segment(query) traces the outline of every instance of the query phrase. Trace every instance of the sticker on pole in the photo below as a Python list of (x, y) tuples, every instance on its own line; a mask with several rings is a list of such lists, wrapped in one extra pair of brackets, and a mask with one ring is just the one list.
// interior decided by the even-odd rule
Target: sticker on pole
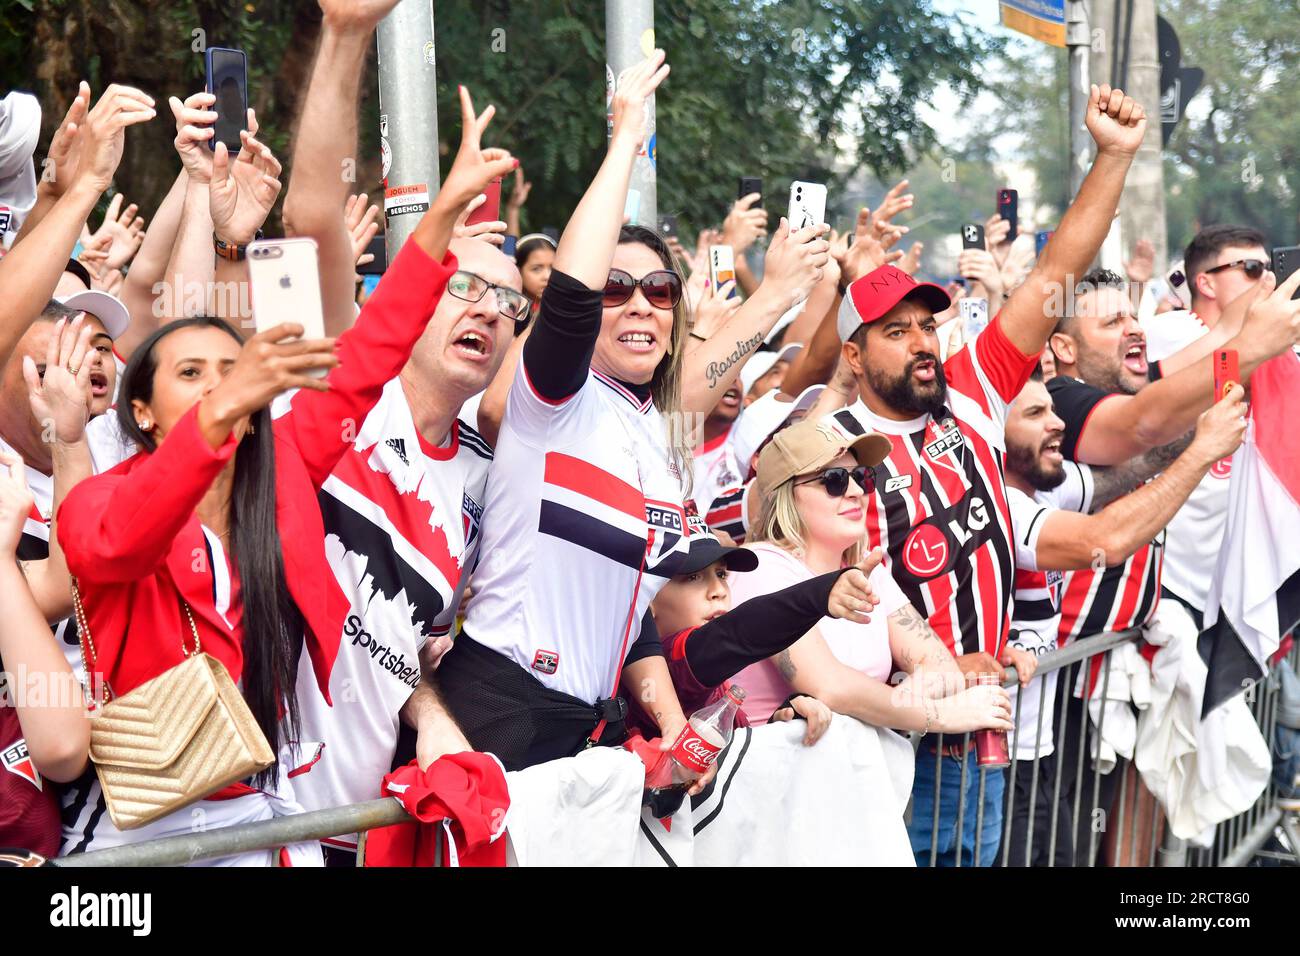
[(606, 80), (606, 107), (607, 129), (607, 137), (612, 137), (613, 127), (612, 101), (615, 90), (615, 77), (611, 66), (607, 63), (605, 68)]
[(382, 138), (380, 146), (381, 152), (382, 179), (387, 180), (392, 164), (392, 150), (387, 138)]
[(407, 186), (389, 187), (385, 192), (385, 214), (389, 217), (413, 213), (423, 213), (429, 209), (429, 193), (427, 184), (415, 184)]

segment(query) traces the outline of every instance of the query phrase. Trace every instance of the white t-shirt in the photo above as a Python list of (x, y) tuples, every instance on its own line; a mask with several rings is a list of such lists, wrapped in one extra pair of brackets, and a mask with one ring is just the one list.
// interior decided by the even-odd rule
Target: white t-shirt
[(641, 400), (621, 384), (592, 369), (576, 394), (554, 403), (534, 391), (521, 360), (512, 385), (487, 486), (480, 561), (464, 630), (472, 639), (512, 659), (547, 686), (591, 703), (610, 695), (622, 666), (621, 649), (634, 641), (649, 603), (672, 575), (691, 543), (679, 467), (669, 459), (665, 423), (650, 399)]
[[(1200, 611), (1205, 611), (1210, 581), (1215, 572), (1219, 550), (1225, 530), (1232, 459), (1231, 455), (1213, 465), (1167, 525), (1161, 584)], [(1190, 345), (1209, 332), (1208, 328), (1192, 312), (1171, 312), (1155, 316), (1148, 322), (1143, 323), (1149, 360), (1160, 361)]]
[[(397, 744), (400, 710), (421, 679), (419, 655), (427, 640), (450, 632), (478, 546), (480, 521), (491, 451), (474, 430), (462, 422), (454, 422), (447, 447), (432, 447), (417, 431), (399, 379), (388, 382), (377, 405), (368, 414), (356, 438), (322, 486), (319, 497), (324, 525), (326, 554), (341, 589), (351, 600), (337, 659), (330, 675), (331, 708), (319, 693), (310, 660), (304, 655), (299, 662), (298, 691), (303, 740), (326, 744), (312, 771), (294, 780), (298, 798), (309, 811), (378, 798), (382, 776), (389, 771)], [(329, 841), (354, 846), (356, 840), (349, 834)]]
[[(869, 623), (862, 624), (844, 619), (824, 617), (815, 625), (836, 658), (845, 665), (883, 682), (890, 679), (892, 664), (887, 618), (908, 602), (883, 562), (870, 574), (869, 581), (880, 602), (871, 614)], [(789, 552), (769, 542), (755, 542), (746, 546), (758, 555), (759, 565), (754, 571), (729, 575), (733, 607), (755, 598), (809, 579), (815, 574)], [(747, 691), (743, 709), (752, 724), (764, 723), (791, 692), (789, 684), (769, 659), (743, 669), (733, 680)]]
[[(1061, 571), (1038, 571), (1037, 545), (1045, 520), (1055, 510), (1069, 510), (1087, 514), (1092, 502), (1093, 485), (1090, 467), (1067, 460), (1065, 464), (1066, 481), (1055, 489), (1037, 492), (1033, 498), (1009, 485), (1007, 489), (1015, 536), (1016, 556), (1015, 599), (1012, 625), (1008, 641), (1012, 646), (1039, 657), (1057, 648), (1064, 575)], [(1053, 727), (1058, 672), (1054, 670), (1033, 678), (1022, 693), (1018, 687), (1012, 690), (1012, 712), (1018, 726), (1014, 736), (1014, 753), (1020, 761), (1051, 754), (1054, 748)]]

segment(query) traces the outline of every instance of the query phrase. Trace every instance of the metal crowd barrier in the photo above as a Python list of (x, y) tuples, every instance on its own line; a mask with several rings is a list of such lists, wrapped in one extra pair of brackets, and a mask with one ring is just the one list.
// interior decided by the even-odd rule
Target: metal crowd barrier
[[(1047, 713), (1054, 714), (1054, 771), (1046, 782), (1038, 778), (1044, 757), (1022, 762), (1015, 757), (1019, 729), (1008, 737), (1012, 761), (1007, 771), (979, 770), (973, 853), (968, 864), (960, 851), (966, 826), (967, 764), (976, 760), (970, 734), (961, 735), (963, 759), (954, 837), (955, 865), (980, 864), (988, 773), (1005, 773), (1002, 829), (994, 863), (1000, 865), (1091, 866), (1242, 866), (1257, 858), (1300, 863), (1300, 815), (1280, 808), (1273, 782), (1250, 810), (1218, 825), (1210, 848), (1190, 848), (1166, 831), (1159, 806), (1142, 785), (1130, 761), (1121, 760), (1109, 776), (1092, 769), (1091, 742), (1104, 729), (1105, 707), (1094, 729), (1073, 689), (1078, 670), (1100, 654), (1104, 659), (1101, 694), (1106, 697), (1110, 676), (1109, 657), (1115, 647), (1138, 640), (1139, 630), (1102, 634), (1041, 656), (1037, 675), (1059, 671), (1056, 701), (1040, 700), (1034, 750), (1038, 752)], [(57, 865), (68, 867), (173, 866), (387, 826), (411, 819), (395, 798), (378, 800), (260, 822), (176, 836), (60, 858)], [(1280, 688), (1276, 668), (1253, 688), (1252, 712), (1273, 752)], [(1016, 833), (1014, 777), (1026, 765), (1031, 776), (1029, 807), (1023, 833)], [(937, 863), (940, 816), (939, 794), (946, 760), (937, 759), (929, 863)], [(1034, 826), (1039, 813), (1040, 786), (1051, 788), (1046, 854)], [(1023, 846), (1023, 858), (1012, 859), (1013, 835)], [(1279, 836), (1284, 850), (1265, 849), (1265, 843)], [(1300, 662), (1300, 643), (1291, 654), (1291, 667)], [(1008, 668), (1006, 687), (1018, 682), (1013, 668)], [(1030, 690), (1045, 693), (1042, 680)], [(943, 735), (937, 735), (940, 752), (945, 745)]]
[[(1044, 680), (1033, 683), (1016, 699), (1016, 730), (1008, 734), (1011, 764), (1005, 771), (979, 768), (969, 732), (960, 737), (960, 771), (955, 757), (936, 757), (929, 832), (929, 854), (918, 848), (918, 861), (929, 865), (978, 866), (989, 847), (984, 834), (985, 808), (1003, 813), (993, 866), (1243, 866), (1258, 857), (1300, 864), (1300, 817), (1277, 806), (1277, 790), (1272, 781), (1250, 810), (1218, 825), (1211, 848), (1189, 847), (1166, 829), (1162, 809), (1142, 783), (1132, 762), (1121, 757), (1108, 775), (1093, 768), (1092, 749), (1104, 729), (1107, 708), (1101, 707), (1095, 726), (1088, 716), (1086, 703), (1072, 694), (1080, 671), (1101, 656), (1100, 691), (1103, 701), (1109, 693), (1111, 652), (1118, 646), (1139, 640), (1140, 630), (1105, 633), (1040, 656), (1036, 676), (1058, 671), (1055, 699), (1048, 700)], [(1251, 710), (1272, 754), (1280, 689), (1276, 667), (1251, 689)], [(941, 816), (941, 787), (956, 772), (959, 780), (954, 832), (943, 832)], [(1020, 708), (1029, 694), (1040, 694), (1036, 727), (1021, 727)], [(985, 797), (991, 773), (1003, 774), (1004, 796), (1000, 807)], [(977, 777), (974, 832), (968, 835), (967, 795), (973, 768)], [(1023, 734), (1033, 734), (1035, 758), (1020, 761), (1016, 748)], [(1053, 721), (1053, 751), (1047, 756), (1040, 754), (1046, 720)], [(1028, 807), (1017, 797), (1015, 781), (1019, 773), (1029, 776)], [(937, 735), (938, 754), (959, 738)], [(1267, 841), (1282, 836), (1283, 850), (1263, 849)], [(1011, 689), (1019, 681), (1011, 667), (1004, 685)], [(1290, 656), (1290, 667), (1300, 661), (1299, 644)]]

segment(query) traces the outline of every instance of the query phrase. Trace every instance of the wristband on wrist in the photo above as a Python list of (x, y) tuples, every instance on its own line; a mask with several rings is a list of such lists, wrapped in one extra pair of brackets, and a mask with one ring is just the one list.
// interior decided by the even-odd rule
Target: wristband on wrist
[[(233, 243), (223, 239), (214, 232), (213, 237), (214, 250), (219, 257), (232, 261), (243, 261), (246, 257), (248, 244)], [(257, 241), (263, 238), (263, 232), (259, 229), (254, 237)]]

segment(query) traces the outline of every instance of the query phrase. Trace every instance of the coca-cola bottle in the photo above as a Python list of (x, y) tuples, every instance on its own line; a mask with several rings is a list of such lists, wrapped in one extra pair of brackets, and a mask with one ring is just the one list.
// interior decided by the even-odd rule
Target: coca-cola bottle
[(675, 785), (688, 785), (706, 774), (716, 760), (718, 755), (730, 742), (733, 732), (736, 714), (745, 697), (745, 691), (736, 684), (728, 684), (721, 699), (702, 708), (692, 715), (674, 743), (669, 754), (673, 764), (672, 780)]

